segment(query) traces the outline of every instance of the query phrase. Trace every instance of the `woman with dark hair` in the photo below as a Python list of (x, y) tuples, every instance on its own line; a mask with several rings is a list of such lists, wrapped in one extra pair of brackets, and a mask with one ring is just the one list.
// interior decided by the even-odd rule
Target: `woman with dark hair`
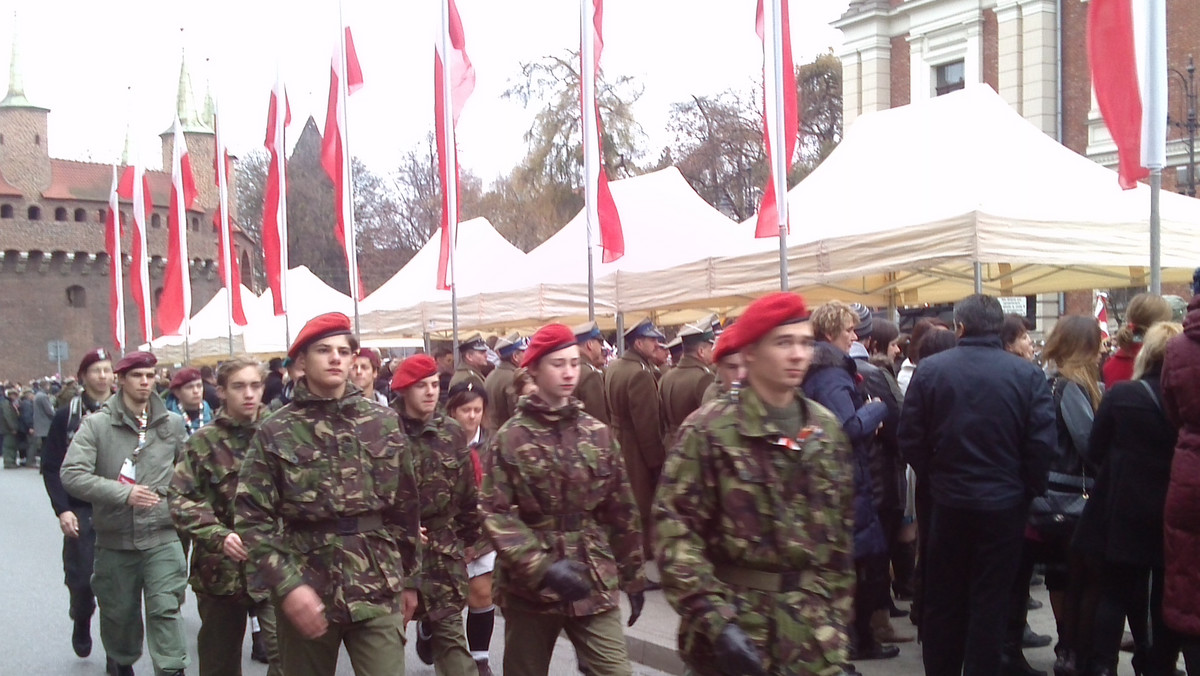
[(1171, 307), (1167, 300), (1157, 294), (1139, 293), (1130, 300), (1126, 310), (1125, 322), (1115, 336), (1117, 351), (1105, 363), (1103, 369), (1103, 383), (1110, 388), (1116, 383), (1131, 379), (1134, 368), (1134, 361), (1142, 346), (1144, 336), (1149, 328), (1156, 323), (1172, 320), (1173, 315)]
[(1031, 361), (1035, 358), (1034, 344), (1029, 332), (1031, 327), (1026, 319), (1020, 315), (1013, 313), (1008, 313), (1005, 318), (1001, 333), (1002, 342), (1006, 351)]
[(906, 391), (909, 382), (920, 358), (918, 351), (922, 340), (927, 333), (936, 328), (949, 329), (948, 325), (940, 319), (934, 318), (923, 318), (916, 322), (912, 330), (906, 352), (907, 357), (901, 366), (897, 376), (897, 382), (902, 392)]
[(957, 337), (954, 332), (948, 329), (939, 327), (935, 327), (933, 330), (925, 334), (921, 340), (918, 349), (918, 361), (925, 359), (933, 355), (950, 349), (956, 346), (957, 342)]
[(895, 361), (900, 352), (898, 343), (900, 336), (899, 328), (895, 323), (883, 318), (876, 317), (871, 319), (871, 328), (870, 335), (863, 342), (870, 355), (870, 362), (887, 371), (894, 380), (896, 371)]

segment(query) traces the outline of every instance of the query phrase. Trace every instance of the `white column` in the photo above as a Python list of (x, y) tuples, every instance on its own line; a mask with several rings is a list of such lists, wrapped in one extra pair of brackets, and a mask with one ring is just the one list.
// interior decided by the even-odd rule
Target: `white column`
[(1023, 116), (1047, 134), (1055, 135), (1057, 116), (1057, 42), (1056, 7), (1053, 0), (1027, 0), (1021, 4), (1023, 30), (1022, 109)]
[(995, 10), (998, 26), (998, 86), (1001, 97), (1019, 113), (1023, 113), (1023, 41), (1021, 12), (1017, 0), (1002, 0), (997, 3)]
[(862, 112), (862, 90), (863, 86), (861, 72), (860, 53), (856, 51), (846, 51), (839, 56), (843, 70), (842, 80), (843, 92), (843, 128), (848, 127)]

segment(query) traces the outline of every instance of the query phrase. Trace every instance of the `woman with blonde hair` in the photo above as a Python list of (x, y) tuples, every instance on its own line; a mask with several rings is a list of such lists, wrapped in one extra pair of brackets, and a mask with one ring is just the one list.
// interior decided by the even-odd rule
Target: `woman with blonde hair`
[(1160, 322), (1146, 331), (1134, 365), (1133, 380), (1119, 383), (1106, 393), (1097, 412), (1088, 447), (1088, 460), (1099, 467), (1096, 483), (1075, 536), (1073, 547), (1098, 562), (1100, 586), (1093, 630), (1093, 652), (1088, 674), (1100, 675), (1116, 674), (1119, 648), (1127, 616), (1135, 639), (1134, 668), (1137, 673), (1171, 673), (1180, 648), (1160, 639), (1166, 636), (1162, 607), (1164, 569), (1163, 514), (1177, 434), (1166, 418), (1161, 405), (1161, 373), (1167, 342), (1182, 331), (1181, 324)]
[(1115, 336), (1117, 352), (1108, 359), (1103, 368), (1103, 382), (1108, 387), (1132, 378), (1135, 359), (1141, 349), (1146, 332), (1156, 323), (1170, 321), (1174, 316), (1169, 302), (1161, 296), (1148, 293), (1139, 293), (1131, 299), (1125, 312), (1125, 322)]

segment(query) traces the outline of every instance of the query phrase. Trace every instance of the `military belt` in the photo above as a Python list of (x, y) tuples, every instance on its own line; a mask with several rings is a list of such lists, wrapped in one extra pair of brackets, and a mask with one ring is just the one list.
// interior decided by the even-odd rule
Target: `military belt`
[(382, 528), (384, 524), (383, 516), (377, 512), (358, 516), (314, 521), (294, 522), (287, 525), (297, 531), (344, 536), (362, 533)]
[(527, 524), (531, 529), (552, 531), (575, 532), (585, 530), (592, 522), (591, 514), (584, 512), (574, 513), (544, 515), (540, 519), (528, 522)]
[(801, 573), (797, 571), (775, 572), (766, 571), (726, 564), (716, 564), (715, 569), (715, 575), (718, 579), (727, 584), (765, 592), (777, 593), (801, 590)]

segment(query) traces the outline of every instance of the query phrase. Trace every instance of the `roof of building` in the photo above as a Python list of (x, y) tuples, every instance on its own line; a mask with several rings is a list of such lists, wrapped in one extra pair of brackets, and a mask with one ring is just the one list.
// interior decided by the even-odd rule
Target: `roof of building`
[[(77, 200), (108, 202), (112, 179), (112, 165), (106, 164), (51, 158), (50, 162), (51, 168), (51, 185), (42, 193), (42, 197), (48, 199)], [(146, 175), (148, 180), (152, 201), (155, 206), (165, 207), (169, 205), (170, 189), (170, 175), (161, 171), (147, 171)]]
[(21, 191), (7, 182), (2, 173), (0, 173), (0, 196), (20, 197), (22, 195)]

